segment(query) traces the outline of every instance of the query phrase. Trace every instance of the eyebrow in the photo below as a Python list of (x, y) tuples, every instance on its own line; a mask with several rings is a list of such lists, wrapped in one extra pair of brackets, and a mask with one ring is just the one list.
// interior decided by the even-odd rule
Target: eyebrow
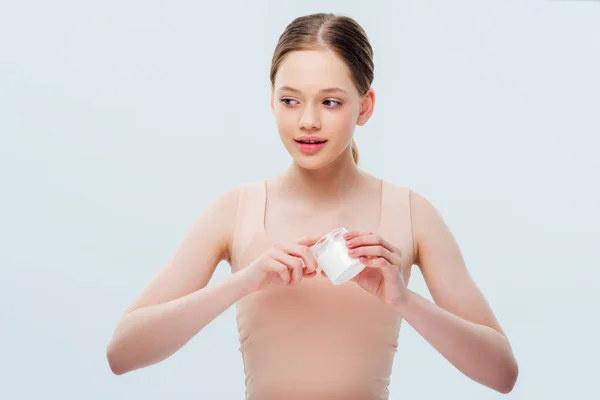
[[(340, 92), (348, 94), (346, 93), (348, 92), (340, 88), (333, 87), (331, 88), (326, 88), (319, 91), (321, 93), (329, 93)], [(280, 92), (285, 90), (297, 93), (301, 92), (297, 89), (293, 88), (289, 86), (283, 86), (279, 88)]]

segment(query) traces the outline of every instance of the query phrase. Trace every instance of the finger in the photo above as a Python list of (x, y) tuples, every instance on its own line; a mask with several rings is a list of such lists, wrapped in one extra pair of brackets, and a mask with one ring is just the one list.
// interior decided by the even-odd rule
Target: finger
[(296, 257), (286, 253), (282, 253), (282, 258), (284, 258), (286, 264), (290, 270), (290, 285), (294, 285), (299, 283), (302, 279), (303, 274), (302, 272), (304, 268), (304, 264), (301, 258)]
[(306, 236), (299, 239), (294, 243), (301, 245), (308, 247), (311, 247), (322, 238), (325, 234), (319, 234), (321, 235), (316, 235)]
[(310, 278), (311, 278), (317, 275), (317, 271), (308, 272), (305, 268), (303, 271), (303, 277)]
[(285, 285), (289, 284), (290, 280), (290, 274), (287, 266), (280, 262), (272, 258), (271, 258), (267, 264), (267, 270), (277, 273), (281, 280)]
[(377, 257), (372, 258), (366, 257), (360, 257), (360, 261), (369, 268), (379, 269), (384, 277), (387, 279), (394, 278), (398, 271), (398, 267), (388, 262), (385, 258)]
[(281, 262), (291, 268), (295, 265), (302, 267), (303, 265), (303, 261), (301, 257), (295, 254), (301, 254), (297, 251), (290, 251), (290, 248), (287, 246), (276, 246), (271, 254), (271, 257)]
[(308, 247), (302, 245), (296, 244), (291, 244), (293, 245), (283, 246), (282, 249), (293, 256), (300, 257), (309, 273), (317, 270), (318, 266), (317, 261), (313, 254)]
[(386, 259), (390, 263), (396, 265), (400, 265), (401, 259), (396, 253), (391, 252), (386, 248), (380, 245), (364, 245), (362, 246), (353, 248), (349, 250), (349, 256), (356, 258), (361, 256), (370, 257), (381, 257)]
[(343, 235), (344, 239), (349, 240), (359, 236), (373, 235), (373, 233), (369, 231), (349, 231)]
[(346, 244), (348, 248), (355, 248), (361, 246), (366, 246), (379, 245), (385, 248), (389, 251), (396, 254), (401, 258), (401, 251), (396, 247), (380, 236), (375, 234), (359, 234), (361, 235), (352, 236), (347, 240)]
[[(284, 264), (288, 268), (292, 271), (292, 278), (297, 278), (297, 274), (302, 275), (302, 271), (304, 264), (302, 258), (290, 254), (285, 247), (276, 250), (273, 254), (273, 258), (278, 261)], [(296, 275), (294, 275), (294, 270), (297, 270)]]
[[(373, 245), (378, 244), (387, 247), (391, 245), (386, 241), (379, 235), (369, 232), (354, 231), (349, 233), (347, 237), (345, 235), (346, 242), (348, 247), (354, 247), (362, 245)], [(391, 251), (393, 249), (388, 249)]]
[(302, 265), (294, 265), (292, 271), (292, 279), (291, 284), (295, 284), (300, 283), (303, 277), (303, 269), (304, 269)]

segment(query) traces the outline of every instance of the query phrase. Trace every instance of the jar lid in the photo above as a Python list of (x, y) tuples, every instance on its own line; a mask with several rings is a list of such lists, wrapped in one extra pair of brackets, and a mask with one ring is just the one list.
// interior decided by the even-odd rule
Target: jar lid
[(347, 231), (347, 229), (343, 227), (339, 227), (325, 234), (322, 238), (317, 241), (313, 247), (313, 253), (317, 258), (322, 254), (332, 241), (339, 240)]

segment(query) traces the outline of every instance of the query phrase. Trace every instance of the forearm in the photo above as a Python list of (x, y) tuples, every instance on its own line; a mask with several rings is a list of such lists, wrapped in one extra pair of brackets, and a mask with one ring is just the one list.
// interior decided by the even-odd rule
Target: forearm
[(124, 316), (117, 326), (115, 333), (107, 348), (107, 355), (112, 371), (117, 374), (121, 374), (159, 362), (171, 356), (209, 323), (240, 299), (246, 295), (247, 291), (239, 274), (232, 274), (221, 281), (185, 296), (168, 302), (135, 310)]
[(414, 292), (409, 290), (408, 298), (400, 303), (391, 305), (395, 311), (452, 364), (465, 375), (478, 382), (502, 393), (507, 393), (512, 390), (518, 374), (518, 367), (507, 338), (500, 333), (489, 327), (469, 322), (445, 310)]

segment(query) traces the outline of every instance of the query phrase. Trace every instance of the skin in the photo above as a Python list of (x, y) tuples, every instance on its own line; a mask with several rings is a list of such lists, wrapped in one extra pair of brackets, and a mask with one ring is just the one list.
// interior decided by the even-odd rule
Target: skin
[[(325, 232), (316, 232), (268, 249), (252, 263), (217, 283), (207, 286), (218, 262), (229, 259), (239, 190), (235, 188), (221, 195), (200, 215), (178, 247), (170, 262), (160, 271), (127, 309), (118, 323), (107, 349), (107, 356), (112, 372), (121, 374), (162, 361), (174, 353), (215, 318), (244, 296), (262, 289), (268, 283), (292, 286), (315, 275), (316, 262), (309, 249)], [(507, 338), (487, 302), (468, 272), (458, 245), (438, 211), (425, 197), (411, 191), (413, 227), (417, 253), (415, 263), (420, 269), (434, 301), (429, 301), (406, 287), (400, 268), (401, 253), (384, 238), (370, 232), (350, 232), (346, 237), (348, 249), (368, 266), (353, 281), (393, 309), (458, 370), (473, 380), (502, 393), (513, 390), (518, 374), (518, 366)], [(376, 93), (371, 89), (362, 97), (351, 80), (348, 68), (333, 52), (326, 50), (291, 52), (281, 64), (272, 89), (271, 104), (282, 143), (293, 159), (292, 165), (271, 184), (272, 203), (294, 202), (325, 217), (339, 205), (339, 198), (352, 198), (368, 192), (376, 197), (374, 178), (360, 170), (353, 161), (350, 146), (355, 127), (364, 125), (373, 114)], [(316, 135), (329, 139), (327, 144), (319, 153), (308, 155), (300, 152), (293, 139), (302, 135)], [(343, 91), (321, 92), (332, 86)]]
[[(351, 195), (347, 188), (364, 189), (365, 175), (358, 169), (353, 160), (350, 146), (355, 127), (364, 125), (372, 115), (375, 103), (375, 92), (371, 88), (365, 96), (361, 96), (351, 80), (348, 68), (332, 51), (303, 51), (290, 53), (281, 64), (274, 83), (271, 95), (271, 105), (282, 142), (293, 159), (292, 165), (280, 181), (280, 186), (286, 190), (293, 187), (296, 196), (301, 196), (304, 203), (312, 205), (326, 206), (329, 201), (338, 199), (340, 195)], [(306, 155), (300, 152), (293, 139), (303, 135), (317, 135), (328, 139), (328, 144), (316, 155)], [(345, 92), (324, 93), (320, 91), (330, 88), (339, 88)], [(297, 89), (300, 93), (284, 89), (286, 86)]]

